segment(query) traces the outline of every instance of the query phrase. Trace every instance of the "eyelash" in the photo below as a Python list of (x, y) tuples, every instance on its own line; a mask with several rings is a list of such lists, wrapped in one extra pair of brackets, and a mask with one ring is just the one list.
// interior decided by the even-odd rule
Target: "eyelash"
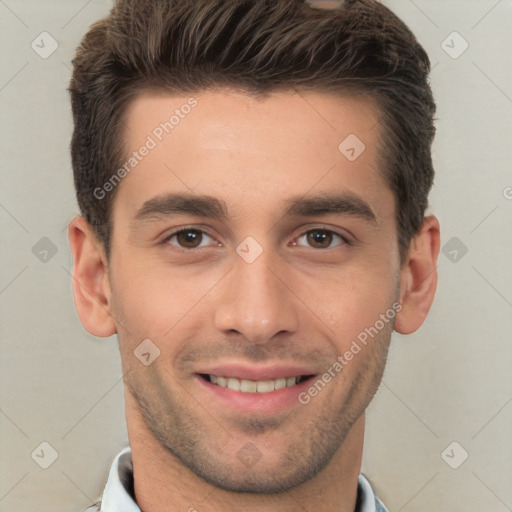
[[(341, 242), (334, 246), (330, 246), (326, 248), (317, 248), (311, 247), (312, 249), (319, 250), (326, 250), (345, 245), (351, 246), (352, 242), (346, 237), (330, 229), (317, 227), (319, 228), (312, 228), (306, 231), (293, 240), (297, 240), (312, 232), (321, 232), (333, 235), (340, 238)], [(170, 240), (177, 235), (184, 232), (196, 232), (202, 235), (206, 235), (213, 239), (213, 236), (205, 230), (193, 227), (181, 228), (178, 230), (171, 233), (161, 241), (161, 245), (175, 245), (170, 243)], [(186, 248), (176, 245), (177, 249), (186, 252), (198, 250), (201, 247), (190, 248)], [(294, 245), (298, 245), (296, 242)]]

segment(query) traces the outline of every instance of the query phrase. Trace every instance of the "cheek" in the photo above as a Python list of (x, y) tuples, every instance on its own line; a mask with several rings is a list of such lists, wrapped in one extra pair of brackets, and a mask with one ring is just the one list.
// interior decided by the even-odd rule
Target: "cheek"
[(175, 286), (166, 285), (165, 281), (152, 279), (139, 276), (138, 278), (123, 283), (115, 288), (115, 297), (116, 305), (126, 323), (126, 328), (131, 338), (145, 338), (156, 339), (161, 337), (175, 325), (184, 314), (188, 303), (186, 293), (177, 291)]
[(216, 273), (201, 274), (200, 278), (196, 275), (190, 275), (185, 271), (173, 270), (147, 260), (134, 260), (132, 265), (127, 257), (117, 263), (116, 272), (112, 279), (112, 299), (114, 308), (118, 313), (120, 322), (126, 327), (127, 334), (134, 344), (136, 340), (148, 338), (156, 340), (171, 336), (183, 326), (193, 327), (190, 324), (191, 318), (203, 317), (204, 309), (208, 296), (208, 290), (213, 288), (221, 276)]
[(379, 319), (381, 314), (385, 314), (392, 306), (395, 300), (396, 288), (393, 274), (368, 269), (365, 271), (355, 270), (344, 272), (337, 277), (324, 281), (322, 287), (310, 287), (307, 303), (311, 305), (311, 309), (321, 323), (326, 334), (333, 342), (337, 351), (342, 352), (366, 329), (372, 327)]

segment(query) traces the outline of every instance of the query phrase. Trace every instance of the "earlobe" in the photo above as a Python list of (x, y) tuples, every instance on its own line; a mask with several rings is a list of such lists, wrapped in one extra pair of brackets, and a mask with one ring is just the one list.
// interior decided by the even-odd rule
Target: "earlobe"
[(110, 285), (107, 270), (107, 262), (104, 250), (85, 218), (77, 216), (70, 223), (68, 227), (68, 236), (73, 256), (73, 268), (72, 281), (76, 308), (82, 323), (86, 330), (95, 336), (108, 337), (117, 332), (116, 325), (111, 313)]
[(423, 324), (433, 302), (437, 286), (437, 262), (440, 246), (440, 229), (438, 219), (434, 216), (427, 216), (424, 220), (421, 230), (412, 240), (406, 261), (400, 272), (400, 293), (399, 298), (402, 308), (396, 317), (395, 330), (402, 334), (409, 334), (416, 331)]

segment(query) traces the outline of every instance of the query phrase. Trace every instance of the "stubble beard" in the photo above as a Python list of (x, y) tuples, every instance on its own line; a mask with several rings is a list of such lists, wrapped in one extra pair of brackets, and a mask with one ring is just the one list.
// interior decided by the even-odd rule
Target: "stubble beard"
[[(265, 463), (265, 457), (249, 468), (243, 466), (235, 454), (224, 454), (214, 442), (219, 437), (211, 428), (221, 429), (221, 436), (231, 432), (233, 437), (241, 433), (245, 439), (240, 442), (240, 449), (249, 441), (257, 447), (260, 440), (269, 436), (287, 422), (285, 417), (280, 419), (253, 416), (223, 425), (221, 419), (212, 417), (209, 428), (192, 410), (178, 401), (169, 380), (165, 381), (166, 372), (146, 374), (144, 379), (138, 379), (138, 372), (128, 372), (126, 384), (137, 403), (147, 427), (162, 446), (185, 466), (208, 483), (218, 488), (232, 492), (264, 494), (276, 494), (288, 491), (314, 478), (326, 467), (341, 446), (352, 426), (365, 410), (379, 387), (385, 366), (391, 335), (395, 321), (388, 324), (366, 347), (370, 352), (351, 382), (347, 382), (349, 389), (342, 404), (325, 408), (314, 407), (315, 398), (299, 412), (301, 420), (296, 422), (296, 436), (286, 436), (286, 446), (281, 448), (282, 453), (278, 462), (271, 465)], [(184, 403), (195, 404), (202, 413), (210, 407), (198, 404), (190, 395)], [(337, 385), (334, 379), (321, 394), (330, 392), (328, 387)], [(310, 410), (309, 416), (304, 415)]]

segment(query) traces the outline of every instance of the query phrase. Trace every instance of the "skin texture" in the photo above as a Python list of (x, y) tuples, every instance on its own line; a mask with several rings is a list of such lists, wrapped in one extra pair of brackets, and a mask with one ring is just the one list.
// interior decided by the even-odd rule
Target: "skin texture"
[[(407, 259), (400, 266), (393, 194), (377, 172), (379, 112), (369, 99), (314, 93), (278, 92), (263, 100), (227, 89), (193, 94), (198, 104), (174, 126), (119, 184), (113, 210), (113, 229), (110, 262), (83, 217), (77, 217), (70, 223), (69, 236), (74, 258), (75, 302), (85, 329), (99, 337), (118, 333), (125, 384), (127, 425), (133, 455), (136, 499), (144, 512), (198, 510), (290, 511), (300, 509), (354, 511), (364, 436), (364, 412), (381, 380), (393, 328), (404, 335), (421, 327), (433, 300), (438, 279), (435, 269), (439, 248), (439, 225), (435, 216), (426, 217), (421, 231), (412, 242)], [(293, 363), (318, 376), (323, 375), (363, 332), (399, 303), (400, 309), (306, 406), (296, 401), (277, 411), (241, 411), (207, 394), (196, 373), (209, 365), (225, 361), (263, 369)], [(145, 93), (130, 104), (125, 116), (127, 152), (139, 149), (156, 128), (191, 97)], [(191, 214), (155, 215), (138, 221), (134, 218), (147, 200), (170, 193), (211, 196), (226, 202), (227, 217), (220, 219)], [(291, 198), (304, 198), (335, 193), (346, 194), (365, 203), (374, 215), (373, 221), (351, 212), (287, 216), (284, 203)], [(337, 148), (349, 134), (356, 134), (366, 148), (356, 160), (350, 162)], [(147, 338), (161, 351), (151, 365), (144, 366), (133, 352)], [(236, 247), (263, 250), (254, 261), (248, 264)], [(259, 460), (249, 466), (239, 455), (249, 446)], [(184, 227), (207, 232), (196, 232), (168, 238)], [(250, 236), (258, 245), (243, 245)]]

